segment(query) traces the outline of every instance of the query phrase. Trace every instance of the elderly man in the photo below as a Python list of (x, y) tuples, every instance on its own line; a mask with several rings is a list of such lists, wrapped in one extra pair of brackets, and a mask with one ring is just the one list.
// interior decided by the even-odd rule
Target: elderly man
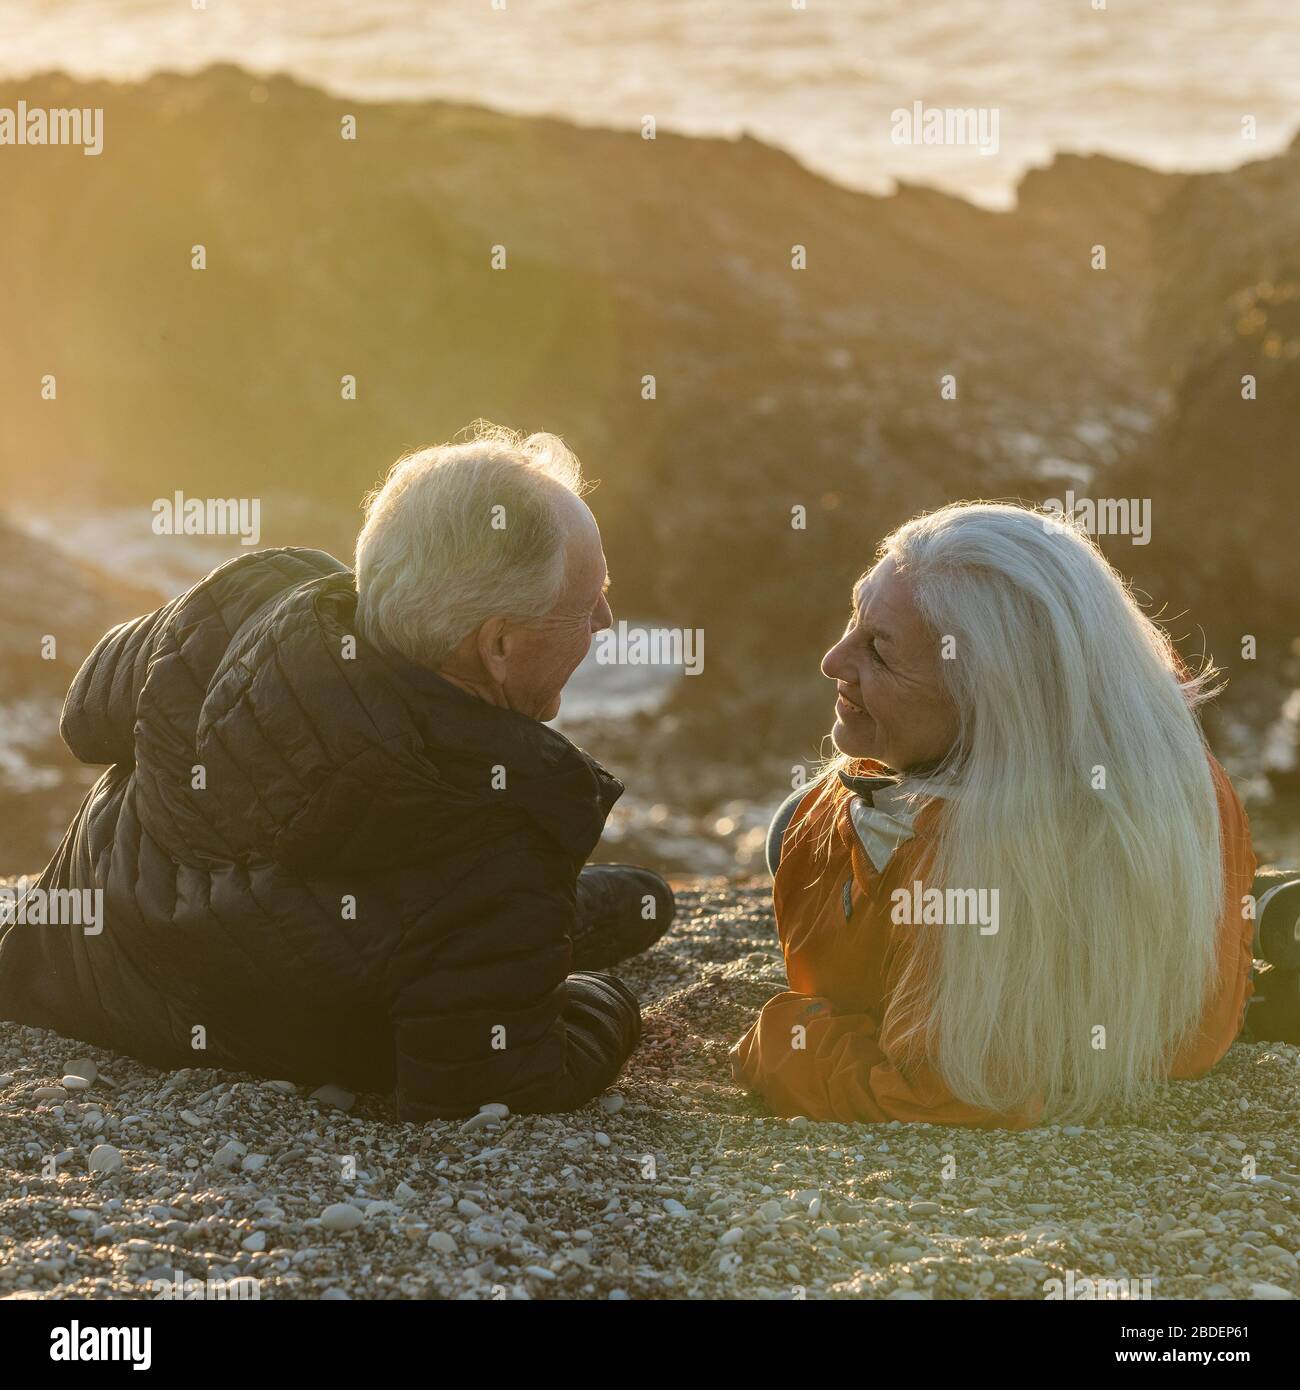
[(670, 924), (673, 895), (654, 873), (622, 866), (584, 867), (622, 785), (544, 721), (556, 716), (565, 684), (611, 615), (600, 532), (583, 501), (580, 465), (556, 437), (482, 429), (468, 442), (423, 450), (400, 460), (368, 502), (353, 572), (320, 550), (276, 549), (233, 559), (163, 608), (109, 631), (82, 667), (66, 699), (61, 733), (81, 761), (107, 765), (36, 887), (102, 890), (102, 931), (11, 922), (0, 937), (0, 1017), (42, 1026), (164, 1066), (218, 1065), (304, 1081), (395, 1091), (401, 1118), (457, 1117), (496, 1101), (522, 1112), (579, 1107), (612, 1083), (640, 1037), (639, 1005), (625, 985), (595, 970), (648, 947)]

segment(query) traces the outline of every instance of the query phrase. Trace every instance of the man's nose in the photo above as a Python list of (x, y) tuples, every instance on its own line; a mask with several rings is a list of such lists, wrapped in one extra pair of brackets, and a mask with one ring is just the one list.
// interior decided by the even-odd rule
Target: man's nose
[(602, 596), (601, 602), (595, 613), (592, 628), (592, 632), (599, 632), (610, 628), (613, 624), (613, 617), (612, 608), (607, 598)]

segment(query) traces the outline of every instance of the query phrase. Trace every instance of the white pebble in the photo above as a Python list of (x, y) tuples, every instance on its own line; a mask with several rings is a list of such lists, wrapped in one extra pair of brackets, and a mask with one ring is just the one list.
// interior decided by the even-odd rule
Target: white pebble
[(80, 1058), (67, 1062), (64, 1068), (65, 1073), (83, 1079), (88, 1082), (93, 1082), (98, 1076), (97, 1065), (92, 1059)]
[(457, 1242), (449, 1233), (441, 1231), (435, 1231), (428, 1236), (427, 1244), (429, 1248), (444, 1254), (453, 1254), (457, 1252), (458, 1248)]
[(256, 1253), (264, 1251), (266, 1247), (267, 1239), (265, 1231), (259, 1230), (246, 1237), (241, 1243), (243, 1249), (252, 1253)]
[(739, 1227), (732, 1227), (723, 1234), (719, 1240), (719, 1245), (725, 1247), (731, 1246), (737, 1244), (743, 1239), (744, 1233), (743, 1229)]
[(247, 1172), (258, 1172), (269, 1162), (269, 1155), (255, 1153), (245, 1156), (241, 1163), (241, 1170)]
[(1289, 1291), (1278, 1286), (1267, 1282), (1257, 1282), (1251, 1284), (1251, 1299), (1272, 1301), (1289, 1300), (1294, 1297)]
[(347, 1112), (353, 1108), (356, 1098), (354, 1094), (334, 1084), (326, 1084), (312, 1092), (310, 1098), (318, 1103)]
[(675, 1199), (669, 1198), (664, 1200), (663, 1205), (665, 1212), (671, 1216), (680, 1218), (690, 1216), (689, 1210), (679, 1201)]
[(509, 1107), (503, 1103), (495, 1102), (485, 1104), (480, 1107), (479, 1114), (486, 1114), (499, 1121), (508, 1118), (510, 1113)]
[(342, 1232), (350, 1231), (363, 1223), (364, 1218), (362, 1212), (355, 1206), (349, 1203), (335, 1203), (326, 1207), (320, 1217), (320, 1225), (329, 1231)]
[(481, 1217), (484, 1213), (484, 1209), (476, 1203), (469, 1199), (462, 1198), (457, 1203), (457, 1210), (460, 1215), (470, 1219)]
[(402, 1204), (408, 1203), (416, 1198), (418, 1194), (414, 1188), (404, 1181), (399, 1181), (394, 1191), (394, 1198), (397, 1203)]
[(608, 1115), (613, 1115), (618, 1113), (623, 1109), (625, 1102), (624, 1098), (620, 1093), (613, 1092), (600, 1096), (599, 1102), (601, 1109)]
[(68, 1091), (88, 1090), (92, 1082), (83, 1076), (69, 1074), (63, 1076), (61, 1084)]
[(123, 1167), (123, 1159), (119, 1150), (112, 1145), (103, 1142), (93, 1148), (89, 1157), (89, 1168), (91, 1172), (117, 1172)]

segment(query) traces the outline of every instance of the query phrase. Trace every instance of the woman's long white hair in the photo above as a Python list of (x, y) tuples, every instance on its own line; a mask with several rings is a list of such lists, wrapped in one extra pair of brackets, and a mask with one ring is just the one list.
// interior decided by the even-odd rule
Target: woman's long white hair
[(883, 1021), (892, 1044), (935, 1060), (954, 1095), (973, 1105), (1005, 1113), (1041, 1096), (1047, 1120), (1079, 1119), (1144, 1092), (1198, 1019), (1213, 975), (1223, 884), (1217, 794), (1195, 708), (1214, 694), (1212, 665), (1194, 677), (1183, 668), (1167, 635), (1146, 616), (1088, 535), (1071, 523), (1018, 506), (979, 503), (950, 505), (904, 524), (881, 544), (880, 559), (893, 558), (937, 639), (952, 638), (942, 670), (959, 716), (960, 736), (941, 770), (955, 785), (938, 824), (936, 852), (926, 887), (999, 890), (999, 931), (989, 936), (966, 926), (911, 927), (923, 936)]

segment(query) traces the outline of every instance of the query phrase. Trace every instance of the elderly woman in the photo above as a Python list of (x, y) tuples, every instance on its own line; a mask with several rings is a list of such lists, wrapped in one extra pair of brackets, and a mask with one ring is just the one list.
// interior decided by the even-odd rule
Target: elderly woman
[(1197, 1077), (1216, 1064), (1237, 1035), (1251, 990), (1254, 856), (1245, 812), (1225, 773), (1208, 751), (1194, 712), (1212, 693), (1213, 668), (1192, 676), (1084, 532), (1065, 522), (1013, 505), (957, 504), (914, 519), (885, 539), (873, 567), (855, 586), (847, 629), (821, 665), (838, 690), (832, 739), (840, 754), (813, 784), (791, 797), (773, 825), (774, 903), (791, 989), (771, 1000), (732, 1052), (736, 1078), (782, 1114), (841, 1121), (911, 1121), (1012, 1128), (1090, 1116), (1107, 1103), (1133, 1098), (1158, 1077)]

